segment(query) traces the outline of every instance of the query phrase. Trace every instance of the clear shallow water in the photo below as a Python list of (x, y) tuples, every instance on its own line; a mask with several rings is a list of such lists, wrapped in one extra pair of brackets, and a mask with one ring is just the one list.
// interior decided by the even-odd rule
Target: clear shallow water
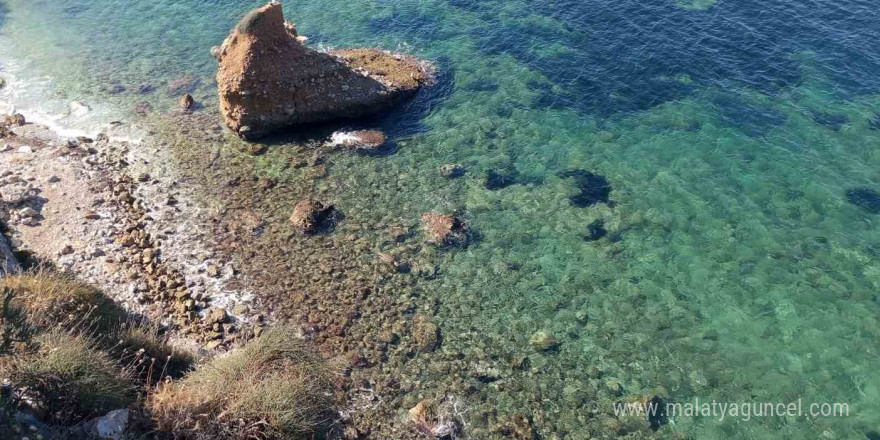
[[(435, 61), (443, 73), (440, 87), (407, 113), (380, 121), (401, 147), (394, 155), (379, 157), (341, 156), (315, 190), (330, 194), (360, 221), (377, 223), (414, 218), (426, 210), (460, 211), (482, 239), (468, 249), (445, 254), (440, 276), (429, 287), (439, 299), (436, 320), (444, 333), (444, 349), (467, 352), (493, 346), (501, 351), (528, 353), (527, 340), (537, 330), (551, 331), (563, 342), (559, 354), (530, 356), (535, 376), (522, 386), (543, 396), (526, 408), (521, 391), (499, 390), (487, 400), (504, 412), (543, 411), (542, 432), (579, 439), (580, 417), (593, 404), (580, 395), (607, 395), (587, 388), (589, 371), (597, 367), (606, 373), (600, 382), (619, 380), (627, 395), (638, 395), (662, 385), (674, 400), (847, 402), (852, 406), (849, 418), (769, 418), (749, 421), (678, 418), (667, 429), (686, 432), (697, 438), (865, 438), (867, 430), (880, 430), (880, 375), (876, 374), (880, 322), (877, 216), (846, 202), (845, 191), (859, 186), (880, 190), (877, 118), (880, 107), (880, 17), (868, 1), (687, 2), (469, 1), (376, 2), (326, 0), (285, 4), (287, 14), (314, 45), (402, 47)], [(0, 97), (24, 107), (46, 106), (61, 114), (72, 99), (97, 107), (90, 118), (129, 117), (133, 104), (146, 100), (159, 110), (174, 103), (167, 83), (189, 75), (199, 79), (195, 97), (211, 105), (215, 64), (207, 49), (220, 43), (239, 15), (262, 2), (224, 1), (202, 2), (8, 1), (0, 12), (0, 74), (16, 78)], [(581, 168), (607, 177), (614, 205), (573, 206), (568, 198), (578, 192), (574, 180), (558, 174)], [(489, 169), (515, 173), (521, 183), (491, 192), (482, 183)], [(468, 166), (465, 178), (446, 182), (436, 169), (452, 161)], [(587, 225), (602, 219), (609, 235), (597, 241), (586, 241)], [(292, 181), (298, 180), (267, 160), (262, 172)], [(153, 93), (137, 93), (144, 82), (156, 88)]]

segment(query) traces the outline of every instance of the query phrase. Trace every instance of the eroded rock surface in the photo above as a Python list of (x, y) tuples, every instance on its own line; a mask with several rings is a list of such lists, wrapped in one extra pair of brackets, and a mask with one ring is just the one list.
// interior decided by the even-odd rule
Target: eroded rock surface
[(426, 65), (411, 57), (374, 49), (343, 50), (325, 53), (310, 49), (303, 45), (304, 39), (298, 36), (292, 23), (285, 22), (280, 3), (273, 2), (251, 12), (243, 18), (215, 53), (220, 63), (217, 77), (220, 99), (220, 109), (227, 126), (244, 139), (256, 139), (274, 130), (298, 124), (359, 117), (385, 110), (413, 95), (429, 78)]

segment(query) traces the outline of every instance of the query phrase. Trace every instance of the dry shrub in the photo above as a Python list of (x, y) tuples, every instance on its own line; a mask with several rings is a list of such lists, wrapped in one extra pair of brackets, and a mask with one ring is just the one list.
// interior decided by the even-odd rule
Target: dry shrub
[(186, 439), (234, 439), (245, 438), (268, 439), (311, 438), (330, 420), (331, 415), (334, 368), (286, 328), (267, 330), (262, 336), (235, 352), (215, 359), (190, 374), (182, 381), (160, 388), (149, 400), (148, 409), (153, 414), (158, 430), (173, 438)]
[(124, 320), (125, 312), (99, 290), (60, 274), (50, 273), (31, 274), (12, 276), (0, 279), (0, 288), (6, 287), (15, 291), (15, 299), (28, 316), (31, 324), (39, 328), (61, 327), (65, 329), (91, 330), (101, 333), (110, 332)]
[(76, 422), (100, 415), (112, 410), (126, 407), (132, 403), (136, 397), (134, 384), (130, 375), (106, 353), (98, 349), (97, 344), (85, 335), (56, 330), (52, 330), (35, 337), (37, 348), (32, 352), (20, 354), (0, 364), (0, 374), (14, 385), (21, 401), (26, 402), (50, 421), (64, 423)]

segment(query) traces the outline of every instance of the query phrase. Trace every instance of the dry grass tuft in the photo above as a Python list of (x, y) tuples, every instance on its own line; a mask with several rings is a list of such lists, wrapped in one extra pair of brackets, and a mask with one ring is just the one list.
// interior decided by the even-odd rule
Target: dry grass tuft
[(194, 439), (227, 439), (250, 438), (262, 439), (285, 438), (312, 438), (328, 420), (333, 401), (330, 391), (333, 387), (334, 368), (287, 329), (271, 329), (238, 351), (215, 359), (187, 376), (183, 381), (160, 388), (150, 399), (148, 406), (160, 431), (173, 432), (175, 438)]
[(11, 276), (0, 279), (0, 288), (9, 288), (16, 292), (15, 300), (28, 316), (31, 325), (41, 328), (61, 327), (68, 330), (78, 329), (104, 333), (112, 330), (125, 320), (125, 312), (99, 290), (59, 274), (49, 273), (34, 274)]
[(136, 397), (134, 383), (128, 372), (120, 367), (108, 354), (100, 350), (95, 342), (86, 336), (53, 329), (34, 338), (38, 348), (28, 353), (23, 353), (5, 361), (0, 366), (0, 373), (14, 384), (18, 391), (20, 400), (37, 406), (34, 410), (42, 414), (50, 421), (64, 423), (76, 422), (130, 405)]
[(158, 326), (139, 322), (131, 322), (122, 326), (115, 335), (118, 342), (109, 350), (114, 354), (135, 373), (141, 381), (150, 386), (154, 385), (165, 377), (177, 379), (193, 368), (196, 362), (196, 355), (192, 352), (171, 345), (168, 337), (162, 334)]

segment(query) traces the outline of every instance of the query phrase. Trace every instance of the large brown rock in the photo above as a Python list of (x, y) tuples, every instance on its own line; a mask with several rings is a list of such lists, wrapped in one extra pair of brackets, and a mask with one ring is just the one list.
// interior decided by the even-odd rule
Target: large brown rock
[(333, 210), (333, 206), (325, 204), (319, 201), (311, 200), (301, 200), (295, 207), (290, 219), (291, 224), (299, 231), (306, 234), (311, 234), (317, 231), (320, 225)]
[(219, 61), (218, 82), (221, 112), (228, 127), (245, 139), (255, 139), (271, 131), (292, 125), (346, 118), (356, 118), (384, 110), (413, 95), (429, 78), (426, 66), (414, 58), (374, 49), (343, 50), (325, 53), (310, 49), (303, 45), (292, 24), (285, 22), (280, 3), (272, 2), (246, 15), (215, 53)]

